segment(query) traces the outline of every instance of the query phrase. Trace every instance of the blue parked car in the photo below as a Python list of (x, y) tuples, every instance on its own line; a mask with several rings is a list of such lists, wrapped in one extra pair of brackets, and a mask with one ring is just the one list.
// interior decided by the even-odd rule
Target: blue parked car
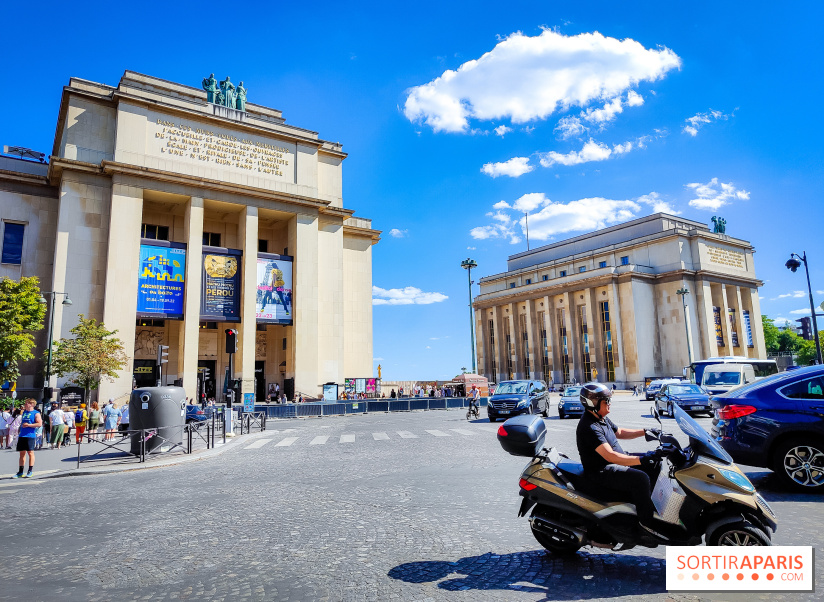
[(771, 469), (786, 486), (797, 491), (824, 493), (824, 366), (810, 366), (778, 374), (743, 386), (711, 399), (715, 414), (711, 434), (737, 463)]
[(186, 423), (199, 422), (205, 421), (210, 417), (210, 413), (208, 411), (209, 407), (205, 410), (199, 405), (187, 405), (185, 419), (186, 417)]
[(696, 384), (684, 383), (664, 385), (655, 397), (655, 407), (659, 412), (664, 413), (674, 416), (673, 406), (676, 405), (691, 415), (702, 413), (713, 415), (713, 410), (709, 401), (709, 396), (703, 388)]

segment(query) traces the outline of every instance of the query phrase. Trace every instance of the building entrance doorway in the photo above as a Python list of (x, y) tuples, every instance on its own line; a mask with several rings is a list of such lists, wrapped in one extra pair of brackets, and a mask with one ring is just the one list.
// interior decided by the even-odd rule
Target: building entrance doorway
[(265, 361), (255, 361), (255, 391), (256, 399), (259, 403), (266, 399), (266, 383), (264, 371), (265, 369)]

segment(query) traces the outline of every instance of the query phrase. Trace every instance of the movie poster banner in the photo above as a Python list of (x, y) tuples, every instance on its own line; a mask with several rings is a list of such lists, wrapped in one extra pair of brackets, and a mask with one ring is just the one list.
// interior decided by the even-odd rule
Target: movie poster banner
[(256, 314), (257, 322), (289, 325), (293, 323), (292, 298), (292, 257), (265, 253), (258, 253), (257, 260), (257, 281)]
[(203, 246), (203, 264), (200, 319), (227, 322), (240, 322), (241, 284), (241, 271), (242, 251)]
[(142, 243), (140, 247), (140, 264), (138, 282), (137, 314), (141, 316), (169, 319), (183, 319), (184, 305), (186, 248), (184, 244), (155, 241)]

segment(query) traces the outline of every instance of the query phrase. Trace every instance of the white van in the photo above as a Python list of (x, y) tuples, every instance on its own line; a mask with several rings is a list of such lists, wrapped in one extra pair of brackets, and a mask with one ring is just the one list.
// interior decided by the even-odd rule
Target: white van
[(704, 370), (701, 385), (712, 395), (723, 394), (739, 386), (752, 382), (756, 379), (754, 370), (752, 366), (748, 364), (738, 364), (727, 363), (723, 364), (715, 364), (707, 366)]

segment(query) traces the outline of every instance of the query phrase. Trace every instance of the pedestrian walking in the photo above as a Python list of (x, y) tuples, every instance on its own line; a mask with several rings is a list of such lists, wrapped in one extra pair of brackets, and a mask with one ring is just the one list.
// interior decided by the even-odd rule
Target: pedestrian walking
[(81, 403), (78, 410), (75, 413), (74, 420), (75, 418), (75, 442), (79, 445), (81, 442), (82, 436), (85, 431), (88, 418), (88, 413), (86, 410), (86, 404)]
[(9, 423), (8, 446), (7, 444), (6, 449), (12, 449), (16, 444), (18, 438), (21, 421), (22, 411), (20, 408), (15, 408), (12, 413), (11, 421)]
[(105, 435), (104, 440), (110, 440), (114, 439), (114, 433), (120, 421), (122, 413), (116, 406), (112, 399), (103, 409), (104, 425)]
[(75, 423), (74, 418), (74, 413), (69, 410), (63, 412), (65, 424), (65, 429), (63, 435), (61, 447), (63, 447), (71, 445), (71, 433)]
[(129, 429), (129, 403), (127, 402), (121, 407), (121, 417), (118, 429), (119, 432), (127, 432)]
[(4, 406), (0, 411), (0, 448), (8, 448), (9, 444), (9, 425), (12, 420), (12, 415)]
[(93, 402), (91, 405), (91, 409), (89, 415), (87, 441), (91, 443), (91, 435), (96, 434), (100, 424), (100, 411), (98, 402)]
[(43, 426), (42, 415), (35, 409), (36, 401), (30, 398), (25, 400), (24, 405), (24, 410), (21, 416), (21, 421), (19, 434), (16, 448), (19, 453), (19, 471), (14, 476), (14, 478), (23, 478), (26, 458), (28, 456), (28, 470), (24, 477), (31, 478), (35, 462), (35, 456), (34, 452), (36, 429)]
[(65, 421), (63, 411), (55, 404), (53, 404), (52, 410), (49, 414), (49, 422), (51, 426), (50, 431), (50, 444), (49, 449), (59, 448), (64, 432)]

